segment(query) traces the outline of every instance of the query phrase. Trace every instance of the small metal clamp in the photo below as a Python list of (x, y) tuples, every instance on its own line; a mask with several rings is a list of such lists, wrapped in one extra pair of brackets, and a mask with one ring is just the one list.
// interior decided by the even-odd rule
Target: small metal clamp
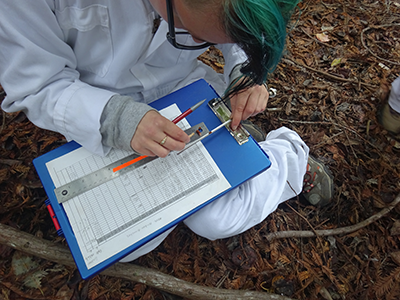
[[(231, 118), (231, 112), (227, 105), (225, 103), (221, 98), (214, 98), (208, 102), (208, 105), (220, 120), (223, 124)], [(244, 127), (240, 125), (234, 132), (231, 128), (229, 124), (225, 126), (238, 143), (240, 145), (246, 143), (249, 139), (250, 134), (249, 133)]]

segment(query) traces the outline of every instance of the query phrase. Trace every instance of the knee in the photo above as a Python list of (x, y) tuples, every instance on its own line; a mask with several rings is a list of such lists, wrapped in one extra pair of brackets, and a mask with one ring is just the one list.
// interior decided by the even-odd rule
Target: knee
[(185, 220), (185, 224), (195, 233), (210, 240), (220, 239), (230, 237), (241, 233), (260, 222), (259, 212), (254, 210), (254, 208), (248, 206), (249, 203), (237, 203), (240, 202), (247, 202), (239, 198), (231, 199), (230, 203), (226, 203), (222, 209), (218, 204), (216, 207), (206, 207), (197, 212)]
[(185, 220), (185, 224), (195, 233), (198, 235), (208, 239), (213, 240), (225, 238), (235, 235), (239, 233), (229, 223), (216, 216), (202, 216), (201, 218), (198, 216), (194, 216), (194, 218), (190, 217)]

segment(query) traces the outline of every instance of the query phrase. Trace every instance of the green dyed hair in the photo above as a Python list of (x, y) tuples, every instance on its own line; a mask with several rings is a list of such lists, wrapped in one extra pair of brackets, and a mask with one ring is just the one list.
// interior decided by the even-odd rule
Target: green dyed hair
[(245, 80), (241, 85), (234, 89), (236, 92), (246, 87), (256, 84), (261, 84), (265, 82), (269, 74), (274, 71), (282, 56), (285, 45), (287, 25), (290, 18), (299, 0), (224, 0), (224, 18), (223, 22), (227, 35), (244, 50), (248, 57), (248, 59), (241, 68), (241, 72), (252, 80)]

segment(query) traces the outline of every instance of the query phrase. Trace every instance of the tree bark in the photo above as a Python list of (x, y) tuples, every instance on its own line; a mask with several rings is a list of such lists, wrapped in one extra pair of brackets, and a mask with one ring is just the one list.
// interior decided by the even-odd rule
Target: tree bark
[[(204, 300), (221, 300), (226, 299), (249, 300), (293, 300), (287, 297), (265, 292), (261, 292), (241, 290), (228, 290), (202, 286), (182, 280), (155, 270), (138, 266), (130, 263), (116, 263), (102, 272), (101, 274), (109, 276), (142, 283), (157, 289), (189, 299)], [(0, 224), (0, 243), (34, 256), (68, 266), (76, 266), (72, 256), (68, 248), (36, 237), (32, 235), (18, 230), (4, 224)]]
[(332, 229), (323, 230), (307, 231), (284, 231), (272, 232), (265, 236), (266, 240), (270, 241), (274, 239), (289, 238), (308, 238), (318, 236), (327, 236), (348, 234), (356, 231), (371, 224), (381, 218), (388, 213), (399, 204), (400, 200), (400, 194), (398, 194), (395, 199), (391, 202), (389, 206), (384, 208), (378, 213), (359, 223), (350, 226)]

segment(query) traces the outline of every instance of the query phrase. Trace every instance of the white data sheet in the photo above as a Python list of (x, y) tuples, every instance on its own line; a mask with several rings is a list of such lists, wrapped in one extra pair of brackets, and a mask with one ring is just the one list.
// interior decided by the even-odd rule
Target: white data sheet
[[(88, 269), (93, 267), (116, 254), (122, 250), (143, 239), (229, 188), (230, 184), (225, 178), (201, 142), (179, 155), (175, 152), (164, 158), (159, 158), (69, 200), (62, 204), (64, 208)], [(127, 156), (132, 153), (113, 149), (106, 157), (95, 156), (82, 147), (61, 157), (51, 161), (46, 164), (53, 182), (58, 187), (95, 171)], [(172, 119), (181, 113), (175, 104), (160, 112), (168, 118)], [(190, 128), (186, 120), (182, 120), (179, 124), (183, 129)]]

